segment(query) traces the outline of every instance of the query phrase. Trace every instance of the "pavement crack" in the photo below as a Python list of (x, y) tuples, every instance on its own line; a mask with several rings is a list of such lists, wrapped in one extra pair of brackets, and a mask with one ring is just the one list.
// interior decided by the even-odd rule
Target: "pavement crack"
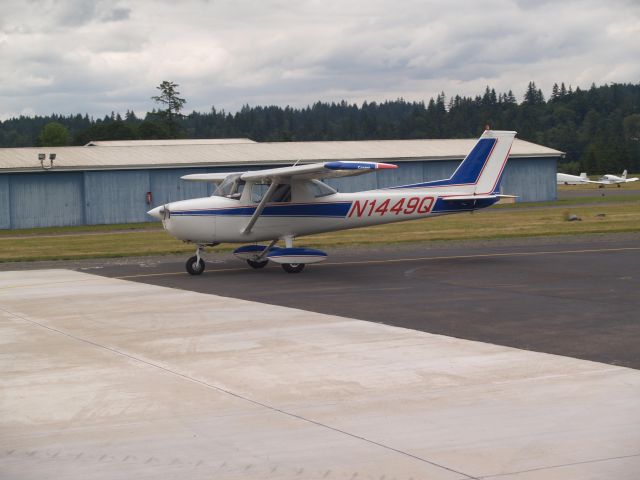
[(568, 467), (580, 465), (585, 465), (604, 462), (640, 457), (640, 453), (636, 453), (634, 454), (594, 459), (577, 462), (544, 466), (529, 469), (499, 473), (500, 474), (494, 474), (477, 477), (477, 480), (481, 480), (493, 478), (497, 478), (505, 476), (509, 476), (532, 472), (548, 470)]
[(331, 431), (401, 455), (449, 472), (459, 475), (464, 479), (479, 480), (479, 478), (465, 473), (455, 469), (428, 459), (394, 447), (309, 418), (259, 401), (183, 373), (128, 353), (113, 347), (93, 341), (47, 325), (25, 317), (0, 307), (0, 310), (15, 318), (17, 318), (30, 324), (64, 336), (70, 339), (96, 347), (167, 373), (249, 403), (267, 410), (323, 428)]

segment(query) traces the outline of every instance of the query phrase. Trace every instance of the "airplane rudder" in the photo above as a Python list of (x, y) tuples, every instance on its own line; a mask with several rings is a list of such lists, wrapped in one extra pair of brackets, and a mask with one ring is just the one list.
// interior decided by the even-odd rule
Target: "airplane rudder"
[(495, 138), (495, 143), (479, 178), (474, 193), (479, 194), (483, 194), (496, 193), (499, 189), (505, 166), (514, 140), (516, 135), (516, 131), (490, 131), (490, 138)]

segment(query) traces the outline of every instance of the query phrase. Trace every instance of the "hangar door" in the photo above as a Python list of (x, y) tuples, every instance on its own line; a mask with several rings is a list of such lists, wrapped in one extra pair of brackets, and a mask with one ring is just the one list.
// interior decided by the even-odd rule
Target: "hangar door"
[(67, 173), (47, 172), (45, 173), (15, 174), (9, 175), (10, 189), (9, 187), (10, 220), (12, 229), (57, 226), (66, 226), (81, 225), (83, 221), (83, 173)]

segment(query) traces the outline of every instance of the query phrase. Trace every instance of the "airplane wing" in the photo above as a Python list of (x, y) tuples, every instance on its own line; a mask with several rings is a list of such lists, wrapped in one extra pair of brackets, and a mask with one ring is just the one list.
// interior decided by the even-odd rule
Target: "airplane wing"
[(241, 180), (262, 180), (279, 181), (293, 179), (297, 180), (331, 178), (363, 174), (372, 172), (381, 169), (396, 169), (397, 165), (374, 162), (351, 161), (335, 161), (331, 162), (327, 162), (276, 168), (242, 173)]
[(230, 175), (242, 173), (243, 172), (220, 172), (216, 173), (190, 174), (179, 177), (184, 180), (193, 181), (208, 182), (216, 184), (223, 182), (226, 177)]
[(242, 233), (249, 233), (279, 184), (288, 182), (293, 179), (300, 180), (332, 178), (369, 173), (379, 169), (396, 169), (397, 165), (374, 162), (343, 161), (335, 161), (303, 165), (299, 165), (247, 172), (241, 175), (241, 179), (247, 181), (263, 181), (272, 183), (263, 197)]

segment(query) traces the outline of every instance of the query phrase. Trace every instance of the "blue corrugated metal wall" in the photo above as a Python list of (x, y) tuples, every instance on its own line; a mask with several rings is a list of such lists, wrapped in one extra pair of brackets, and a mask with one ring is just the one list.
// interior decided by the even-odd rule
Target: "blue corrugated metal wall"
[(10, 184), (8, 175), (0, 175), (0, 205), (2, 206), (0, 209), (0, 229), (11, 229), (11, 223), (10, 210), (11, 210), (9, 186)]
[(149, 217), (145, 214), (148, 209), (145, 196), (150, 189), (149, 170), (131, 170), (129, 171), (108, 171), (86, 172), (84, 180), (85, 188), (85, 200), (86, 224), (130, 223), (147, 221)]
[(22, 174), (9, 175), (9, 211), (11, 228), (17, 229), (50, 226), (69, 226), (83, 224), (83, 197), (82, 172), (46, 172), (44, 173)]
[[(4, 208), (0, 209), (0, 229), (12, 229), (54, 226), (142, 222), (153, 220), (145, 213), (151, 208), (146, 201), (146, 192), (152, 192), (152, 207), (176, 200), (211, 195), (214, 186), (206, 183), (182, 181), (180, 176), (192, 173), (239, 170), (230, 167), (216, 168), (182, 168), (150, 170), (91, 171), (79, 172), (43, 172), (0, 175), (0, 201)], [(501, 187), (501, 193), (519, 195), (518, 201), (546, 201), (556, 199), (556, 178), (557, 158), (526, 158), (522, 159), (510, 159), (506, 167)], [(381, 170), (373, 174), (328, 180), (328, 183), (343, 192), (359, 191), (447, 178), (453, 173), (460, 161), (414, 161), (398, 163), (399, 168), (394, 170)], [(252, 169), (273, 167), (251, 167)]]
[(556, 181), (557, 163), (557, 158), (520, 158), (516, 159), (510, 159), (507, 163), (501, 185), (501, 193), (506, 194), (518, 195), (517, 201), (521, 202), (544, 201), (551, 201), (557, 199), (557, 185)]

